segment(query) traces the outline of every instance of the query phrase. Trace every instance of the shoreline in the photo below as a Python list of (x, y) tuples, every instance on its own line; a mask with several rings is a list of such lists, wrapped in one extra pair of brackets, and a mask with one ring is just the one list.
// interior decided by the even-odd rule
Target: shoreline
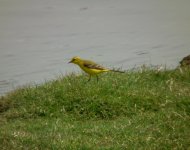
[(121, 74), (115, 73), (106, 73), (100, 76), (99, 82), (94, 78), (89, 82), (87, 82), (87, 77), (83, 75), (78, 75), (72, 74), (52, 80), (40, 85), (30, 86), (16, 90), (3, 97), (0, 98), (0, 141), (2, 149), (14, 149), (19, 147), (33, 149), (92, 149), (95, 147), (98, 149), (122, 149), (127, 148), (131, 149), (135, 148), (152, 149), (165, 149), (166, 147), (170, 149), (189, 149), (189, 133), (190, 129), (189, 125), (190, 111), (190, 69), (162, 70), (155, 70), (144, 67), (142, 70), (130, 71)]

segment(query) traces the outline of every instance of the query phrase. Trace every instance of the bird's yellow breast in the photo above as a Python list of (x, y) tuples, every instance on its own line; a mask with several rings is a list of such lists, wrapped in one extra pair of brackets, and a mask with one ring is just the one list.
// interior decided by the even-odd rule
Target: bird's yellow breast
[(100, 70), (98, 69), (94, 69), (88, 68), (82, 65), (79, 65), (80, 68), (87, 73), (91, 75), (95, 75), (101, 73), (110, 71), (108, 69)]

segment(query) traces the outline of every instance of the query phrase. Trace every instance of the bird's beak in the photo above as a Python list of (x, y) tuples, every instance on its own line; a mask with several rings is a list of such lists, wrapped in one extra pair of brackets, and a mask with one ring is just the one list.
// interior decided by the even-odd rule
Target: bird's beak
[(72, 63), (72, 60), (68, 62), (68, 63)]

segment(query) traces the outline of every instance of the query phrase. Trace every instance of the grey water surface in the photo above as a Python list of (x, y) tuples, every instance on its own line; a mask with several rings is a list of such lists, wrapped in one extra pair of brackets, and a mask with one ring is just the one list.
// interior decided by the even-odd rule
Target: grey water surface
[(175, 68), (183, 57), (190, 54), (190, 0), (0, 0), (0, 95), (4, 94), (8, 91), (12, 90), (18, 86), (35, 83), (41, 83), (47, 80), (53, 79), (57, 76), (80, 70), (75, 66), (67, 63), (72, 56), (81, 56), (82, 58), (91, 59), (107, 67), (121, 67), (125, 70), (144, 64), (149, 65), (165, 65), (170, 68)]

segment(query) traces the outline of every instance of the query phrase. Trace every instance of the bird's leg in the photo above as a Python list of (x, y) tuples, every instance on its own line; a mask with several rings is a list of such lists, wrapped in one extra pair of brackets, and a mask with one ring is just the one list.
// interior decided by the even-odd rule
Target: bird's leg
[(91, 76), (90, 74), (88, 81), (89, 82), (91, 80)]
[(96, 75), (97, 81), (98, 83), (99, 80), (98, 75)]

